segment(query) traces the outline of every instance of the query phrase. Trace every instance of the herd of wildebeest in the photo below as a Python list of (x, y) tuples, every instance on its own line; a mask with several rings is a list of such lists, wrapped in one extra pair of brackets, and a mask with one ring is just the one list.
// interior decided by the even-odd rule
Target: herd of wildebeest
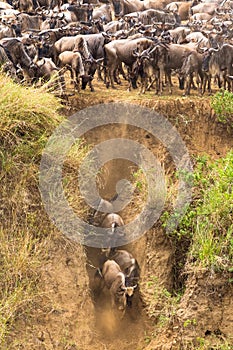
[(207, 88), (210, 93), (213, 85), (233, 92), (233, 0), (176, 1), (166, 0), (90, 0), (70, 0), (66, 3), (62, 0), (9, 0), (0, 3), (0, 62), (3, 70), (19, 83), (39, 85), (43, 81), (51, 81), (61, 94), (65, 94), (69, 83), (68, 76), (65, 72), (70, 71), (71, 81), (75, 90), (85, 89), (87, 85), (94, 91), (94, 76), (108, 88), (114, 88), (125, 78), (127, 89), (139, 87), (140, 94), (150, 90), (160, 94), (166, 92), (172, 93), (172, 75), (177, 76), (180, 88), (188, 95), (191, 89), (197, 89), (203, 95)]
[(140, 267), (136, 259), (131, 253), (124, 249), (118, 249), (117, 246), (118, 237), (124, 235), (121, 229), (124, 225), (124, 222), (120, 215), (114, 213), (103, 215), (103, 221), (102, 219), (99, 225), (108, 231), (108, 232), (105, 238), (105, 248), (100, 249), (100, 254), (95, 253), (98, 257), (98, 266), (90, 265), (95, 268), (94, 283), (93, 293), (95, 301), (98, 303), (98, 299), (103, 295), (106, 303), (106, 294), (104, 290), (109, 291), (109, 296), (111, 308), (117, 317), (123, 318), (127, 309), (128, 308), (132, 308), (134, 295), (135, 290), (139, 290)]

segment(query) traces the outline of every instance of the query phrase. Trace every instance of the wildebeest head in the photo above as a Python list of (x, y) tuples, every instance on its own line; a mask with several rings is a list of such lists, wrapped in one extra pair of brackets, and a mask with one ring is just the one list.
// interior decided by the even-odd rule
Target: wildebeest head
[(112, 0), (113, 8), (114, 8), (115, 16), (120, 16), (120, 15), (122, 11), (122, 7), (121, 0)]
[(93, 80), (93, 77), (89, 75), (86, 74), (81, 77), (82, 81), (82, 84), (81, 89), (84, 90), (85, 90), (88, 83)]
[(137, 285), (133, 285), (135, 286), (126, 287), (125, 291), (126, 301), (126, 305), (131, 308), (132, 306), (132, 304), (134, 292), (137, 287)]
[(210, 60), (214, 53), (216, 53), (220, 50), (218, 49), (210, 48), (209, 50), (204, 53), (202, 63), (202, 69), (204, 72), (208, 72), (209, 68)]
[(128, 296), (131, 297), (133, 295), (135, 288), (136, 290), (137, 285), (133, 285), (135, 286), (127, 287), (126, 287), (125, 291)]
[(208, 52), (204, 53), (202, 61), (202, 69), (204, 72), (208, 72), (209, 68), (209, 64), (211, 56), (211, 54), (207, 51)]

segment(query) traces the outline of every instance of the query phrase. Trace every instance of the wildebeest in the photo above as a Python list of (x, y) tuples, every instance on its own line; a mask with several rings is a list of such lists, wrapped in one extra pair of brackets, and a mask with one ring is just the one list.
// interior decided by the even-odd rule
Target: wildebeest
[(90, 57), (90, 53), (88, 49), (86, 41), (82, 35), (75, 35), (77, 36), (73, 36), (63, 37), (56, 41), (54, 45), (54, 62), (57, 63), (57, 58), (59, 54), (65, 51), (79, 51), (86, 60)]
[(165, 9), (173, 12), (177, 12), (179, 15), (181, 20), (188, 20), (189, 16), (190, 9), (192, 5), (193, 2), (191, 1), (181, 1), (177, 2), (170, 2), (165, 8)]
[(12, 3), (12, 4), (14, 7), (14, 8), (19, 10), (20, 12), (31, 13), (31, 14), (34, 13), (34, 5), (33, 0), (13, 0)]
[(204, 80), (202, 93), (205, 93), (206, 83), (208, 80), (208, 89), (211, 93), (211, 81), (212, 77), (218, 77), (219, 80), (221, 75), (222, 75), (224, 79), (224, 85), (228, 82), (228, 89), (233, 91), (232, 80), (227, 77), (232, 76), (233, 72), (233, 45), (225, 44), (220, 48), (216, 49), (210, 48), (204, 55), (202, 67), (204, 74)]
[(34, 68), (35, 73), (34, 78), (36, 81), (40, 79), (44, 82), (48, 82), (50, 83), (46, 86), (50, 89), (54, 90), (58, 90), (59, 88), (59, 93), (62, 95), (64, 93), (65, 85), (63, 74), (61, 74), (59, 69), (54, 63), (51, 58), (43, 58), (35, 62), (35, 70)]
[(67, 51), (63, 51), (58, 57), (58, 62), (59, 67), (64, 68), (62, 67), (67, 67), (70, 72), (71, 76), (71, 81), (74, 85), (74, 89), (78, 88), (77, 89), (79, 93), (80, 89), (80, 81), (81, 77), (85, 75), (84, 67), (81, 55), (79, 52)]
[(167, 51), (163, 59), (163, 56), (158, 64), (160, 69), (160, 92), (162, 88), (162, 76), (166, 74), (168, 83), (169, 91), (171, 94), (172, 92), (171, 71), (174, 70), (180, 70), (186, 57), (190, 55), (191, 52), (196, 51), (192, 48), (190, 48), (184, 45), (174, 44), (169, 44), (167, 47)]
[(209, 21), (212, 17), (212, 15), (208, 13), (197, 13), (193, 14), (191, 17), (190, 15), (189, 21), (192, 22), (197, 21), (201, 22), (200, 21), (204, 22), (205, 20), (205, 22)]
[(101, 63), (103, 60), (103, 58), (95, 59), (94, 59), (92, 55), (91, 57), (85, 60), (84, 61), (85, 74), (82, 78), (82, 90), (85, 90), (88, 84), (91, 91), (92, 92), (94, 92), (95, 91), (92, 83), (96, 70), (100, 68)]
[[(139, 52), (143, 51), (147, 49), (153, 45), (153, 41), (149, 39), (140, 37), (142, 38), (130, 39), (129, 37), (128, 39), (116, 40), (109, 43), (105, 45), (105, 64), (107, 68), (108, 72), (108, 80), (107, 85), (109, 85), (109, 80), (112, 88), (115, 88), (114, 81), (114, 75), (117, 69), (121, 63), (123, 63), (128, 66), (129, 71), (131, 71), (133, 63), (135, 62), (136, 58), (132, 53), (139, 48)], [(134, 80), (130, 82), (134, 88), (136, 84)]]
[[(98, 71), (98, 75), (100, 78), (100, 62), (102, 62), (104, 58), (104, 45), (109, 42), (111, 41), (111, 36), (107, 34), (104, 32), (101, 33), (81, 35), (79, 35), (79, 36), (84, 38), (87, 43), (87, 46), (90, 54), (88, 60), (86, 58), (85, 65), (85, 70), (89, 76), (95, 77), (94, 76), (97, 69)], [(92, 92), (93, 90), (93, 86), (90, 86), (91, 90)], [(91, 84), (91, 82), (89, 79), (89, 83)], [(85, 88), (84, 86), (83, 84), (83, 88)]]
[(192, 51), (184, 60), (181, 68), (179, 71), (179, 76), (178, 74), (180, 84), (180, 88), (184, 88), (185, 90), (184, 95), (190, 95), (191, 84), (193, 83), (193, 79), (195, 76), (197, 86), (200, 92), (201, 85), (201, 81), (203, 81), (202, 64), (202, 55), (196, 52), (197, 51)]
[(110, 213), (106, 215), (101, 224), (101, 227), (106, 228), (111, 228), (112, 232), (113, 233), (114, 233), (116, 228), (122, 226), (124, 226), (124, 222), (120, 215), (119, 215), (115, 213)]
[[(4, 38), (5, 37), (16, 37), (18, 33), (16, 28), (16, 24), (15, 26), (14, 21), (7, 21), (3, 20), (0, 24), (0, 39)], [(1, 18), (0, 20), (1, 22)]]
[(186, 36), (192, 31), (188, 28), (184, 27), (177, 27), (173, 29), (169, 29), (169, 32), (173, 43), (181, 44), (185, 42), (186, 40)]
[(116, 17), (121, 16), (123, 16), (130, 13), (144, 10), (144, 2), (139, 0), (111, 0), (113, 6), (114, 12)]
[(137, 261), (133, 256), (132, 254), (125, 250), (121, 250), (113, 248), (112, 248), (109, 253), (108, 258), (117, 262), (125, 276), (127, 280), (127, 284), (132, 286), (137, 284), (140, 276), (140, 269)]
[(92, 15), (94, 20), (99, 20), (99, 19), (105, 24), (111, 21), (112, 21), (112, 17), (111, 6), (109, 4), (105, 4), (101, 6), (94, 9)]
[(104, 32), (100, 33), (94, 34), (88, 34), (84, 36), (83, 36), (87, 43), (90, 53), (94, 59), (104, 58), (104, 45), (108, 43), (112, 40), (111, 36)]
[[(70, 18), (71, 20), (67, 22), (83, 21), (87, 21), (91, 19), (92, 19), (92, 14), (93, 8), (89, 9), (89, 5), (85, 4), (81, 5), (71, 5), (67, 7), (67, 10), (65, 14), (70, 12)], [(67, 19), (67, 16), (64, 17)]]
[(32, 16), (27, 13), (20, 13), (15, 17), (17, 17), (17, 21), (21, 31), (22, 32), (37, 30), (43, 29), (42, 28), (43, 18), (41, 15), (37, 14)]
[(151, 9), (150, 9), (135, 13), (138, 16), (134, 18), (137, 18), (137, 20), (146, 25), (148, 25), (152, 23), (158, 23), (175, 26), (176, 25), (180, 24), (180, 20), (179, 16), (175, 13), (170, 12), (161, 10)]
[(170, 0), (145, 0), (143, 1), (144, 7), (144, 9), (154, 9), (163, 10), (167, 4), (168, 4), (172, 1)]
[(158, 69), (156, 66), (156, 62), (150, 57), (149, 52), (151, 50), (146, 50), (141, 53), (139, 53), (135, 51), (136, 60), (133, 65), (132, 68), (132, 75), (134, 76), (138, 76), (141, 80), (141, 86), (140, 93), (144, 94), (146, 90), (150, 88), (156, 80), (156, 86), (157, 94), (159, 89), (158, 82)]
[(130, 29), (129, 28), (129, 24), (123, 19), (119, 19), (121, 20), (115, 20), (108, 23), (103, 26), (106, 33), (111, 33), (111, 34), (115, 33), (120, 30)]
[(119, 215), (115, 213), (110, 213), (106, 215), (100, 225), (102, 227), (111, 229), (106, 238), (105, 247), (106, 245), (107, 249), (103, 249), (107, 252), (107, 255), (110, 251), (110, 247), (115, 247), (120, 236), (121, 238), (125, 234), (118, 229), (122, 226), (124, 226), (124, 222), (120, 215)]
[(31, 59), (26, 52), (23, 44), (19, 39), (15, 38), (5, 38), (0, 41), (1, 45), (8, 51), (10, 58), (16, 68), (18, 66), (22, 69), (24, 77), (27, 81), (31, 76), (31, 70), (30, 70), (34, 65), (33, 61)]
[[(108, 257), (106, 257), (104, 261), (103, 259), (101, 266), (105, 261), (109, 260), (107, 259), (113, 260), (119, 265), (122, 272), (124, 273), (125, 277), (125, 283), (126, 287), (133, 287), (133, 290), (137, 288), (140, 277), (140, 269), (139, 265), (137, 261), (133, 256), (132, 254), (125, 250), (120, 250), (113, 248), (109, 251)], [(127, 302), (127, 306), (132, 307), (133, 295), (134, 294), (130, 295), (126, 294)]]
[(121, 270), (120, 266), (113, 260), (108, 260), (103, 264), (102, 274), (104, 282), (106, 286), (110, 292), (112, 308), (121, 312), (121, 319), (124, 315), (126, 310), (127, 302), (127, 295), (131, 297), (133, 294), (136, 286), (126, 287), (125, 275)]
[(218, 7), (219, 6), (217, 2), (212, 2), (208, 3), (202, 2), (196, 5), (191, 7), (190, 10), (190, 14), (193, 15), (197, 13), (207, 13), (211, 15), (213, 15)]
[(17, 82), (18, 82), (17, 74), (16, 73), (16, 69), (13, 63), (8, 56), (7, 53), (6, 49), (1, 45), (0, 46), (0, 64), (2, 71), (8, 75)]

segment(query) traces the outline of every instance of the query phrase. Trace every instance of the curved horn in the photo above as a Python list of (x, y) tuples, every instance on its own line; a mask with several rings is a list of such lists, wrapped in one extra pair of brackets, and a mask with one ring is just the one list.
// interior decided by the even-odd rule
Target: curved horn
[(204, 52), (205, 52), (209, 49), (206, 47), (198, 47), (198, 50), (200, 50)]
[(216, 8), (215, 9), (215, 13), (218, 15), (225, 15), (225, 13), (223, 12), (219, 12), (218, 10), (220, 9)]
[(223, 0), (220, 4), (220, 7), (222, 7), (225, 3), (227, 0)]
[[(91, 59), (85, 59), (85, 63), (92, 63), (94, 61)], [(72, 51), (75, 52), (80, 52), (78, 51)]]
[(218, 34), (222, 34), (223, 33), (223, 29), (220, 25), (216, 30), (217, 35)]
[(46, 40), (51, 38), (50, 35), (50, 33), (46, 33), (42, 35), (43, 39)]
[(66, 17), (65, 16), (64, 12), (60, 13), (58, 13), (57, 16), (60, 20), (62, 20)]
[(42, 13), (43, 9), (41, 7), (37, 7), (35, 10), (35, 13), (39, 14)]
[(163, 23), (166, 25), (171, 25), (172, 26), (176, 24), (176, 20), (174, 20), (173, 23), (167, 22)]
[(134, 49), (132, 53), (133, 57), (139, 57), (140, 55), (137, 50), (138, 49)]
[(221, 49), (217, 48), (219, 49), (211, 48), (209, 49), (209, 53), (216, 52), (217, 52)]
[(97, 64), (103, 61), (104, 59), (105, 58), (100, 58), (96, 60), (96, 62)]
[(153, 52), (154, 53), (158, 46), (158, 44), (154, 45), (156, 46), (151, 47), (149, 52), (148, 53), (150, 56)]
[(50, 13), (50, 11), (45, 9), (45, 10), (42, 11), (44, 15), (48, 16)]

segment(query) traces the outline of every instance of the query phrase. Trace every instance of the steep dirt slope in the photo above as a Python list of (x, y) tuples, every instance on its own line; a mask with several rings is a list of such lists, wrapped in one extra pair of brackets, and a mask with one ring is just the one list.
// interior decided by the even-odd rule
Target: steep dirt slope
[[(101, 298), (95, 306), (93, 302), (93, 282), (94, 270), (91, 265), (96, 266), (98, 252), (89, 248), (85, 249), (81, 246), (62, 238), (56, 238), (48, 251), (48, 257), (41, 272), (42, 276), (40, 283), (44, 294), (39, 296), (35, 313), (26, 320), (20, 319), (13, 333), (17, 339), (21, 338), (20, 349), (36, 349), (125, 350), (185, 349), (187, 342), (197, 337), (211, 339), (216, 343), (233, 334), (232, 317), (232, 289), (228, 282), (229, 276), (212, 275), (205, 271), (199, 271), (187, 277), (185, 290), (172, 324), (161, 323), (162, 319), (159, 315), (163, 312), (163, 300), (158, 301), (160, 290), (171, 292), (180, 286), (178, 262), (184, 263), (185, 242), (177, 243), (167, 237), (159, 222), (139, 240), (125, 247), (135, 255), (141, 268), (140, 292), (137, 296), (135, 309), (128, 311), (125, 319), (121, 321), (112, 318), (112, 313), (105, 298)], [(189, 99), (176, 96), (168, 99), (142, 98), (132, 94), (130, 99), (124, 94), (107, 94), (103, 93), (91, 94), (87, 92), (80, 96), (71, 97), (64, 107), (65, 114), (70, 115), (80, 109), (93, 104), (122, 100), (152, 108), (167, 117), (177, 128), (186, 144), (191, 156), (201, 155), (207, 153), (214, 159), (225, 155), (233, 145), (232, 135), (228, 132), (227, 127), (218, 122), (212, 112), (207, 99), (194, 97)], [(129, 136), (142, 143), (157, 155), (165, 168), (167, 175), (172, 177), (174, 169), (169, 156), (159, 142), (142, 130), (131, 127), (110, 127), (104, 129), (100, 128), (85, 135), (87, 141), (93, 144), (102, 141), (112, 135), (120, 137)], [(110, 163), (108, 167), (108, 179), (103, 187), (102, 192), (106, 197), (111, 198), (115, 184), (122, 174), (121, 164), (119, 172), (119, 164)], [(126, 222), (130, 221), (132, 214), (130, 210), (121, 214)], [(127, 168), (123, 175), (129, 176)], [(132, 205), (131, 210), (136, 210)], [(173, 310), (165, 310), (169, 313)]]

